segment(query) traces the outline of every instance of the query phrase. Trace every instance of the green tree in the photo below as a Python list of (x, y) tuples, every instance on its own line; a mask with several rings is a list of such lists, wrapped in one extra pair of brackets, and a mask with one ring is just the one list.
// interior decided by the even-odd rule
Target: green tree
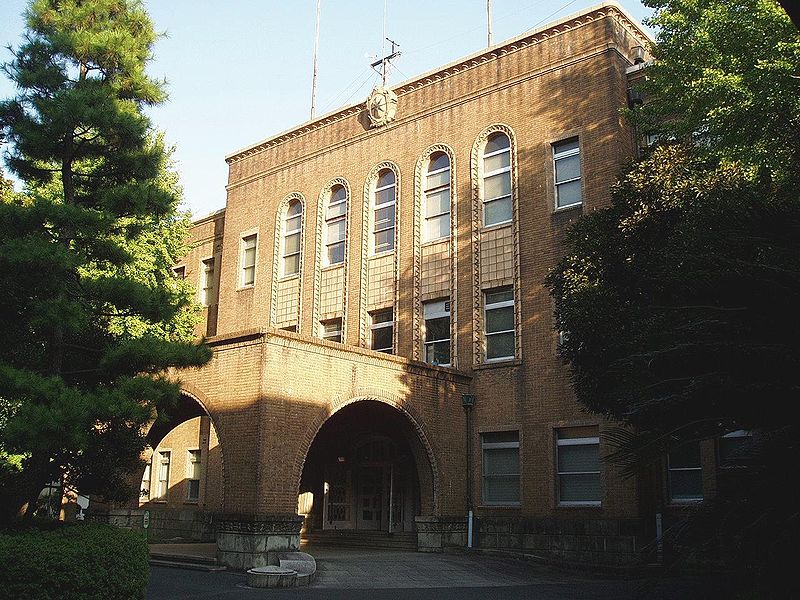
[(202, 365), (210, 359), (210, 349), (191, 341), (192, 312), (185, 283), (172, 279), (170, 268), (182, 250), (187, 218), (177, 212), (179, 190), (160, 136), (155, 134), (143, 110), (166, 99), (161, 85), (144, 72), (157, 36), (139, 0), (33, 0), (26, 14), (26, 39), (5, 69), (20, 89), (17, 97), (0, 103), (0, 125), (7, 144), (6, 163), (26, 185), (25, 191), (0, 204), (0, 322), (5, 338), (0, 353), (0, 453), (23, 457), (3, 471), (0, 518), (9, 519), (36, 496), (46, 482), (67, 475), (85, 491), (119, 499), (124, 496), (126, 475), (137, 463), (145, 424), (178, 397), (178, 384), (165, 376), (167, 369)]
[(653, 23), (661, 28), (653, 51), (657, 62), (647, 70), (647, 101), (641, 112), (630, 116), (640, 127), (665, 132), (665, 142), (631, 167), (612, 190), (612, 205), (579, 218), (567, 235), (568, 254), (546, 278), (555, 302), (556, 328), (568, 333), (560, 352), (570, 366), (577, 399), (593, 411), (624, 424), (607, 437), (618, 450), (611, 456), (632, 474), (658, 466), (667, 451), (742, 429), (755, 432), (739, 458), (748, 468), (718, 478), (716, 497), (706, 500), (672, 542), (687, 552), (709, 551), (739, 567), (737, 573), (755, 575), (769, 598), (791, 597), (785, 583), (791, 574), (794, 543), (800, 533), (799, 426), (795, 404), (800, 396), (800, 321), (796, 313), (800, 300), (800, 178), (798, 174), (800, 107), (797, 72), (800, 36), (778, 4), (764, 0), (658, 0)]

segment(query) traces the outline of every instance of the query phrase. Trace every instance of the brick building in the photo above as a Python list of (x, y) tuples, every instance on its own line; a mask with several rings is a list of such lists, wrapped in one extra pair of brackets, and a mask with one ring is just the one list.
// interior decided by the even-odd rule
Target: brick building
[(142, 506), (150, 507), (163, 536), (215, 537), (222, 560), (236, 567), (263, 564), (268, 550), (296, 546), (301, 525), (311, 535), (392, 535), (430, 551), (467, 544), (468, 511), (475, 512), (473, 545), (557, 554), (575, 560), (615, 562), (631, 559), (643, 541), (651, 515), (649, 483), (623, 478), (603, 461), (602, 420), (583, 411), (572, 397), (568, 370), (558, 359), (551, 300), (542, 280), (563, 251), (563, 236), (570, 221), (609, 202), (609, 187), (635, 151), (635, 137), (619, 114), (648, 37), (616, 3), (605, 3), (388, 89), (375, 91), (368, 102), (347, 107), (230, 154), (226, 208), (194, 223), (191, 251), (176, 270), (196, 282), (205, 317), (198, 333), (207, 335), (215, 356), (207, 367), (179, 374), (185, 393), (169, 424), (159, 424), (149, 433), (155, 450), (143, 480)]

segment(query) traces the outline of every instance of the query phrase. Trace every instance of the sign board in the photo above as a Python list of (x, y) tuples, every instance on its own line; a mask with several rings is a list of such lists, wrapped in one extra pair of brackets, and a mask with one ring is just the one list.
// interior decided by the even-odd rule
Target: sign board
[(149, 510), (145, 510), (143, 514), (143, 527), (145, 530), (149, 528), (150, 524), (150, 512)]

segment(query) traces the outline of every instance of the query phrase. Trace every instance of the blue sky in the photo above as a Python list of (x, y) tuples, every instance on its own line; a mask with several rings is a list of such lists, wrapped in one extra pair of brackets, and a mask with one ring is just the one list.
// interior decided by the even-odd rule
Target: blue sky
[[(177, 166), (184, 189), (185, 206), (197, 217), (224, 207), (227, 171), (224, 155), (309, 120), (316, 0), (144, 0), (157, 29), (168, 35), (157, 43), (150, 74), (168, 81), (169, 102), (150, 111), (156, 127), (166, 132), (168, 142), (175, 145)], [(388, 83), (396, 84), (486, 47), (486, 0), (387, 0), (386, 35), (400, 44), (401, 53)], [(317, 116), (365, 99), (377, 79), (368, 64), (382, 51), (384, 2), (380, 0), (322, 0), (317, 102)], [(599, 0), (493, 0), (493, 35), (496, 43), (596, 4)], [(23, 29), (22, 15), (28, 0), (0, 0), (0, 62), (11, 59), (7, 45), (17, 46)], [(639, 22), (652, 13), (637, 0), (624, 0), (620, 3)], [(14, 95), (14, 87), (7, 79), (0, 79), (0, 98)]]

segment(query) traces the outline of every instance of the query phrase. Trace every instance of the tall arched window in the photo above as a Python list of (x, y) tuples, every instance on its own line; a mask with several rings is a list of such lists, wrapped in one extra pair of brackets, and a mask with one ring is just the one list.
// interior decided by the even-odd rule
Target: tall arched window
[(512, 221), (512, 183), (510, 142), (508, 136), (503, 133), (498, 132), (489, 136), (484, 149), (483, 156), (483, 225), (488, 226)]
[(325, 255), (325, 266), (342, 263), (345, 257), (347, 204), (347, 193), (344, 186), (337, 184), (331, 188), (326, 207), (325, 218), (324, 243), (326, 248)]
[(423, 241), (430, 241), (450, 236), (451, 223), (450, 210), (451, 201), (450, 196), (450, 159), (443, 151), (431, 155), (424, 183), (424, 206), (423, 210), (424, 220)]
[(300, 200), (294, 199), (288, 205), (284, 219), (283, 235), (282, 272), (283, 276), (287, 276), (297, 274), (300, 268), (300, 256), (302, 228), (302, 214), (303, 208)]
[(395, 231), (396, 187), (395, 173), (390, 169), (385, 169), (379, 172), (374, 194), (373, 207), (373, 254), (394, 249)]

